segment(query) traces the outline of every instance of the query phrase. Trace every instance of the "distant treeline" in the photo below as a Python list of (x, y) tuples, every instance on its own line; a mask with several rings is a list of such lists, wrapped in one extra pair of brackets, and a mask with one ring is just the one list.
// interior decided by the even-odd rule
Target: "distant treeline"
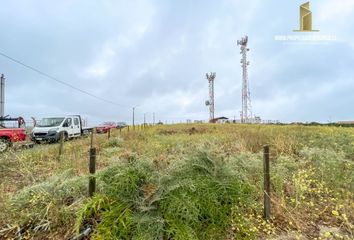
[(292, 123), (289, 125), (294, 125), (311, 126), (326, 126), (343, 127), (354, 127), (354, 124), (336, 123), (321, 123), (315, 122), (312, 122), (308, 123)]
[[(342, 127), (354, 127), (354, 123), (320, 123), (316, 122), (304, 123), (299, 122), (291, 123), (282, 123), (278, 122), (280, 123), (263, 123), (261, 124), (272, 125), (291, 125), (308, 126), (325, 126)], [(226, 121), (226, 123), (231, 123), (228, 121)]]

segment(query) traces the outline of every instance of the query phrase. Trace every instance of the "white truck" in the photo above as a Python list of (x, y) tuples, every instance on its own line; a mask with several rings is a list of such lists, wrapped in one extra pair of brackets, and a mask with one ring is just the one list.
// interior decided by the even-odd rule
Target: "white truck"
[(65, 141), (66, 140), (82, 136), (82, 135), (87, 132), (91, 130), (88, 128), (83, 129), (82, 125), (81, 116), (79, 115), (73, 115), (69, 116), (49, 117), (43, 118), (33, 129), (30, 136), (33, 142), (39, 143), (43, 141), (50, 142), (58, 142), (63, 135)]

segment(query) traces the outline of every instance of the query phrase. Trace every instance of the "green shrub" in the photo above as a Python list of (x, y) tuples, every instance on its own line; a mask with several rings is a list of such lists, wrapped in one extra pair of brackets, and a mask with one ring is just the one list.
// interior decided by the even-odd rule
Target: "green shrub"
[(317, 176), (327, 184), (332, 189), (336, 191), (340, 191), (340, 189), (346, 189), (354, 193), (354, 162), (345, 158), (345, 154), (341, 152), (337, 152), (331, 149), (309, 148), (304, 148), (301, 152), (301, 156), (306, 160), (312, 165), (314, 166), (317, 172)]
[(112, 148), (121, 147), (123, 143), (123, 139), (119, 137), (114, 137), (116, 138), (111, 138), (106, 142), (102, 145), (105, 148)]
[(18, 225), (29, 231), (47, 230), (54, 226), (62, 224), (63, 222), (67, 222), (68, 217), (67, 214), (73, 215), (75, 213), (75, 209), (70, 209), (70, 206), (75, 202), (80, 200), (86, 193), (86, 178), (82, 177), (73, 177), (72, 171), (65, 171), (63, 174), (53, 177), (42, 183), (25, 188), (19, 192), (10, 199), (10, 202), (12, 213)]
[[(163, 175), (159, 175), (152, 165), (142, 160), (138, 160), (132, 163), (126, 163), (110, 168), (98, 175), (100, 181), (104, 182), (102, 195), (95, 197), (84, 206), (77, 219), (77, 228), (88, 222), (95, 225), (94, 239), (161, 239), (161, 237), (172, 239), (222, 239), (231, 225), (231, 210), (233, 206), (253, 201), (252, 196), (252, 188), (246, 183), (241, 181), (236, 173), (236, 169), (232, 169), (228, 164), (221, 159), (215, 159), (204, 153), (200, 153), (195, 156), (175, 164)], [(120, 221), (114, 220), (121, 217)], [(106, 205), (107, 201), (111, 204)]]

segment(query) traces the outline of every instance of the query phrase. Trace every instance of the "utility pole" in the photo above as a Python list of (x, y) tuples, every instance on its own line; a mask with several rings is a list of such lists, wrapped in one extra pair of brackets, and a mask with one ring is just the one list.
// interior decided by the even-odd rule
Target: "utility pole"
[(144, 128), (146, 125), (146, 113), (144, 113)]
[(133, 130), (135, 130), (135, 108), (139, 107), (137, 106), (139, 105), (132, 107), (133, 113), (132, 126), (133, 124)]
[(209, 100), (206, 101), (206, 106), (209, 106), (209, 122), (213, 122), (211, 121), (216, 117), (214, 116), (215, 110), (214, 93), (214, 80), (216, 76), (216, 75), (215, 71), (214, 73), (211, 72), (206, 74), (206, 79), (208, 80), (209, 84)]
[[(5, 117), (5, 79), (4, 74), (1, 74), (0, 81), (0, 116), (1, 118)], [(3, 122), (0, 122), (0, 124), (3, 124)]]
[(241, 123), (248, 123), (252, 121), (252, 114), (251, 103), (249, 86), (248, 77), (247, 67), (250, 63), (247, 60), (247, 51), (251, 50), (247, 47), (248, 41), (248, 36), (246, 36), (240, 40), (237, 41), (237, 45), (240, 45), (240, 50), (241, 50), (240, 54), (242, 55), (241, 63), (242, 71), (242, 104), (241, 119)]

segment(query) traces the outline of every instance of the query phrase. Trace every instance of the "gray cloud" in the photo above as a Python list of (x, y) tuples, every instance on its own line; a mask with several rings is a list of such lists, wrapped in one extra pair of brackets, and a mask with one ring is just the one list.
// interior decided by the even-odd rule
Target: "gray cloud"
[[(217, 71), (216, 86), (216, 105), (217, 115), (225, 115), (231, 118), (240, 116), (241, 74), (239, 50), (235, 41), (247, 33), (250, 38), (250, 82), (254, 113), (264, 118), (288, 121), (327, 121), (330, 115), (333, 120), (353, 119), (354, 115), (348, 110), (353, 98), (353, 33), (350, 29), (354, 20), (352, 6), (348, 3), (345, 10), (346, 22), (330, 13), (331, 1), (313, 2), (312, 9), (319, 17), (315, 24), (325, 34), (336, 34), (339, 41), (325, 45), (287, 45), (274, 40), (274, 35), (291, 34), (298, 23), (298, 7), (301, 1), (234, 1), (230, 0), (214, 1), (149, 1), (145, 0), (127, 1), (76, 1), (66, 0), (58, 2), (36, 1), (12, 1), (0, 9), (2, 36), (0, 40), (0, 50), (62, 80), (124, 106), (120, 107), (102, 102), (59, 84), (0, 57), (1, 70), (7, 77), (6, 113), (13, 116), (22, 115), (26, 117), (76, 113), (84, 115), (93, 123), (111, 120), (131, 121), (131, 106), (138, 105), (137, 117), (140, 122), (144, 112), (155, 112), (158, 119), (178, 122), (182, 119), (206, 119), (208, 115), (204, 102), (207, 97), (207, 82), (204, 76), (206, 72)], [(341, 11), (338, 5), (334, 11)]]

